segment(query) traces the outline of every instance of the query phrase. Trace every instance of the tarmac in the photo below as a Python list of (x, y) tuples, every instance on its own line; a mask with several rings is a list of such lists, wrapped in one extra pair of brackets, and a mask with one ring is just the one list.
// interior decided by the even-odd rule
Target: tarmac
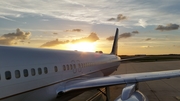
[[(166, 79), (151, 81), (143, 82), (139, 83), (139, 90), (147, 97), (149, 101), (180, 101), (180, 77), (176, 78)], [(158, 62), (135, 62), (121, 63), (121, 64), (117, 70), (111, 75), (116, 75), (133, 73), (150, 72), (158, 71), (173, 70), (180, 69), (180, 61), (160, 61)], [(88, 91), (72, 99), (71, 101), (106, 101), (104, 95), (96, 90), (90, 90), (92, 91)], [(111, 86), (110, 89), (110, 101), (114, 101), (121, 93), (122, 90), (125, 85), (118, 85), (114, 86)], [(101, 95), (94, 97), (92, 96), (94, 96), (99, 93)]]

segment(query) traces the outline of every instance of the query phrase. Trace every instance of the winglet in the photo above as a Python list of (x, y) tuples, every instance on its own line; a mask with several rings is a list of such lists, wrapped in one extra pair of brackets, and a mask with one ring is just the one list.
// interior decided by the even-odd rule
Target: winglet
[(115, 35), (112, 49), (111, 54), (113, 54), (117, 55), (118, 47), (118, 33), (119, 29), (117, 27)]

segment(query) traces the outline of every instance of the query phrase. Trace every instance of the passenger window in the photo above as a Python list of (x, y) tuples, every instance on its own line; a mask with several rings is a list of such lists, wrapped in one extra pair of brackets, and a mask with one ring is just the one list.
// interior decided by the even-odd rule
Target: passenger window
[(70, 65), (71, 71), (73, 68), (72, 64), (71, 63)]
[(54, 67), (55, 72), (59, 71), (58, 70), (57, 66), (54, 66)]
[(77, 65), (73, 64), (74, 68), (76, 68), (76, 66)]
[(9, 80), (11, 79), (11, 72), (10, 71), (6, 71), (5, 74), (6, 79)]
[(66, 71), (66, 67), (67, 66), (63, 65), (63, 70)]
[(47, 67), (44, 67), (44, 73), (47, 74), (48, 72), (48, 71)]
[(34, 68), (32, 68), (31, 70), (31, 74), (33, 77), (36, 73)]
[(24, 76), (25, 77), (29, 76), (28, 75), (28, 70), (26, 69), (23, 70)]
[(79, 65), (78, 63), (79, 67), (81, 67), (80, 63)]
[(69, 65), (67, 65), (67, 70), (69, 70)]
[(40, 68), (38, 68), (38, 74), (41, 75), (42, 73), (42, 69)]
[(15, 76), (16, 78), (20, 78), (20, 71), (19, 70), (15, 70)]

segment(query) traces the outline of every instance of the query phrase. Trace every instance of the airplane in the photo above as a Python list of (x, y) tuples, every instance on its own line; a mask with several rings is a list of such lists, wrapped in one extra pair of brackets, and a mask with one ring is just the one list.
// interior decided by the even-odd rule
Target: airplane
[[(112, 48), (112, 51), (108, 54), (92, 52), (69, 51), (63, 50), (42, 49), (36, 48), (29, 48), (6, 46), (0, 46), (0, 101), (65, 101), (71, 98), (70, 96), (76, 96), (87, 90), (92, 89), (97, 89), (105, 87), (108, 95), (108, 87), (115, 85), (126, 84), (122, 91), (122, 94), (114, 101), (147, 101), (148, 99), (143, 93), (138, 90), (138, 83), (140, 82), (153, 80), (166, 79), (172, 78), (180, 76), (180, 70), (161, 71), (155, 72), (136, 73), (130, 74), (115, 75), (109, 76), (112, 73), (118, 69), (120, 63), (124, 60), (117, 56), (118, 46), (118, 27), (116, 31)], [(110, 99), (106, 96), (108, 101)]]

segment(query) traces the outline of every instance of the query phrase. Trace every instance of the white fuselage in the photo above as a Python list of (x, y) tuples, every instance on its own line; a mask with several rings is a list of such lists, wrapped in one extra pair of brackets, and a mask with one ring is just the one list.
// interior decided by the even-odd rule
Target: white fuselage
[(106, 76), (110, 74), (117, 69), (120, 63), (119, 62), (120, 58), (116, 55), (104, 54), (88, 52), (68, 51), (56, 50), (41, 49), (25, 48), (12, 47), (0, 46), (0, 100), (5, 101), (32, 101), (53, 101), (58, 99), (56, 98), (58, 89), (63, 89), (69, 81), (80, 79), (87, 79), (99, 76)]

